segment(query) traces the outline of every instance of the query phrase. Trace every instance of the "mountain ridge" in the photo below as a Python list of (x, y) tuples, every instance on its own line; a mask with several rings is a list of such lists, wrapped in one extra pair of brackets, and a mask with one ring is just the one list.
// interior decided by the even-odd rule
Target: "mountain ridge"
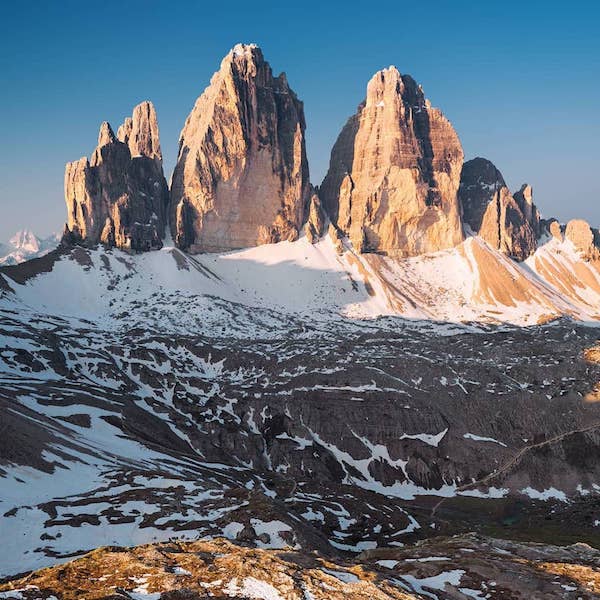
[[(284, 76), (274, 77), (256, 46), (238, 46), (229, 54), (185, 123), (176, 194), (165, 183), (155, 109), (148, 101), (138, 105), (117, 131), (103, 122), (93, 154), (66, 166), (67, 226), (60, 245), (42, 256), (0, 268), (0, 579), (41, 568), (17, 583), (0, 584), (0, 598), (55, 600), (52, 590), (66, 579), (64, 594), (81, 594), (78, 581), (84, 575), (98, 598), (203, 600), (214, 592), (232, 597), (305, 598), (346, 597), (529, 598), (538, 585), (547, 597), (594, 597), (583, 586), (598, 562), (600, 543), (600, 335), (600, 259), (597, 233), (585, 221), (541, 219), (529, 185), (511, 193), (498, 169), (484, 158), (464, 163), (458, 135), (412, 79), (392, 69), (377, 75), (333, 152), (329, 190), (311, 186), (305, 157), (302, 106)], [(273, 574), (256, 568), (252, 579), (247, 561), (273, 564)], [(21, 245), (33, 251), (39, 244), (25, 234)], [(182, 589), (183, 577), (193, 577), (193, 589)], [(125, 572), (104, 572), (117, 561)], [(228, 575), (219, 584), (214, 566)], [(94, 582), (86, 568), (101, 570)]]
[[(534, 261), (533, 271), (571, 300), (585, 303), (564, 270), (559, 246), (550, 244), (557, 254), (550, 259), (548, 239), (569, 240), (580, 254), (567, 259), (590, 288), (597, 285), (600, 234), (578, 219), (559, 227), (553, 219), (541, 219), (530, 185), (511, 194), (496, 166), (480, 157), (464, 163), (460, 141), (450, 122), (427, 99), (415, 80), (392, 67), (377, 72), (368, 83), (366, 99), (345, 126), (332, 150), (330, 168), (320, 188), (310, 185), (305, 148), (303, 108), (283, 74), (275, 78), (257, 45), (238, 44), (228, 53), (188, 117), (181, 134), (179, 159), (173, 174), (169, 201), (163, 183), (159, 196), (148, 209), (146, 171), (127, 172), (127, 184), (113, 184), (128, 158), (95, 158), (91, 169), (108, 169), (103, 177), (113, 188), (101, 183), (99, 196), (92, 181), (80, 187), (89, 167), (67, 167), (66, 191), (69, 216), (64, 242), (91, 245), (98, 243), (137, 251), (161, 248), (163, 231), (170, 230), (174, 245), (188, 253), (229, 251), (306, 236), (312, 243), (329, 236), (339, 251), (366, 257), (361, 262), (373, 265), (386, 263), (369, 254), (392, 257), (402, 266), (402, 259), (452, 248), (459, 254), (473, 246), (481, 259), (475, 270), (485, 267), (491, 273), (478, 275), (480, 280), (494, 278), (499, 256), (462, 241), (474, 235), (499, 252), (521, 263), (534, 255), (539, 245), (547, 247)], [(131, 164), (145, 157), (160, 170), (150, 176), (150, 183), (163, 180), (156, 113), (150, 101), (140, 104), (115, 135), (109, 127), (101, 132), (99, 149), (131, 145), (130, 139), (143, 139), (144, 148), (130, 150)], [(501, 293), (511, 305), (510, 294)]]

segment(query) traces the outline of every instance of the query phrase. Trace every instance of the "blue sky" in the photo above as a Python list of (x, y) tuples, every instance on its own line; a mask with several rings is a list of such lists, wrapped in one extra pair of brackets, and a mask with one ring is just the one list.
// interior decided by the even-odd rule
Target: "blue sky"
[(115, 128), (139, 101), (150, 98), (157, 108), (167, 177), (173, 168), (179, 132), (197, 96), (203, 91), (224, 54), (237, 42), (257, 42), (276, 73), (284, 70), (293, 89), (305, 103), (308, 151), (312, 182), (319, 184), (327, 168), (330, 150), (343, 124), (363, 98), (367, 81), (375, 71), (392, 64), (419, 81), (434, 105), (440, 107), (458, 130), (467, 158), (484, 155), (496, 164), (513, 190), (527, 180), (544, 215), (566, 220), (578, 216), (600, 226), (600, 9), (593, 3), (521, 2), (386, 2), (236, 2), (169, 2), (126, 0), (89, 3), (66, 0), (55, 2), (2, 3), (0, 21), (0, 211), (0, 240), (5, 240), (17, 229), (28, 226), (41, 235), (61, 228), (64, 217), (63, 183), (64, 163), (92, 153), (101, 120), (109, 120)]

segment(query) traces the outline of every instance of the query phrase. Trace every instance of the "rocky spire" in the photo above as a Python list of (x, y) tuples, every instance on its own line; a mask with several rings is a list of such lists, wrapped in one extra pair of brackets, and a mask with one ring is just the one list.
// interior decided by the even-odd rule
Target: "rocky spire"
[(115, 135), (110, 125), (106, 120), (101, 125), (98, 137), (98, 147), (100, 147), (113, 143), (116, 139)]
[(432, 108), (421, 87), (409, 76), (400, 74), (394, 66), (375, 74), (368, 84), (366, 99), (345, 125), (332, 150), (329, 170), (320, 189), (320, 195), (334, 225), (349, 237), (355, 248), (366, 253), (372, 251), (398, 255), (414, 255), (454, 246), (463, 240), (457, 196), (463, 153), (460, 142), (451, 124), (438, 109)]
[(308, 212), (307, 219), (305, 226), (305, 233), (309, 241), (314, 244), (318, 241), (320, 237), (324, 234), (326, 221), (318, 194), (314, 190), (311, 195)]
[(306, 213), (310, 190), (305, 146), (303, 106), (289, 86), (284, 73), (275, 78), (259, 47), (239, 44), (223, 60), (219, 70), (212, 78), (209, 86), (198, 99), (181, 132), (178, 160), (172, 179), (170, 216), (173, 238), (179, 246), (192, 252), (226, 250), (297, 238)]
[(540, 237), (540, 215), (536, 206), (533, 202), (533, 192), (532, 187), (525, 182), (521, 187), (519, 191), (515, 192), (513, 196), (525, 218), (526, 221), (530, 223), (536, 239)]
[(67, 240), (91, 245), (101, 242), (107, 245), (134, 250), (147, 250), (161, 247), (167, 215), (168, 189), (162, 168), (156, 115), (151, 102), (145, 102), (135, 107), (132, 118), (128, 118), (118, 131), (118, 140), (108, 122), (102, 122), (98, 138), (98, 146), (94, 151), (90, 160), (84, 157), (65, 166), (65, 198), (67, 206), (67, 220), (65, 234)]
[(600, 249), (598, 246), (598, 230), (594, 231), (586, 221), (581, 219), (573, 219), (567, 223), (565, 230), (565, 238), (570, 241), (583, 258), (587, 260), (600, 260)]
[(132, 157), (140, 156), (144, 156), (162, 161), (162, 154), (159, 140), (158, 123), (155, 109), (152, 103), (148, 101), (144, 101), (134, 108), (132, 117), (127, 117), (122, 125), (118, 130), (117, 136), (119, 140), (128, 145)]
[(462, 170), (459, 194), (462, 210), (463, 223), (467, 231), (480, 236), (493, 247), (517, 260), (524, 260), (536, 250), (540, 228), (540, 218), (537, 209), (533, 203), (531, 187), (526, 184), (512, 197), (501, 173), (489, 160), (478, 157), (465, 163)]

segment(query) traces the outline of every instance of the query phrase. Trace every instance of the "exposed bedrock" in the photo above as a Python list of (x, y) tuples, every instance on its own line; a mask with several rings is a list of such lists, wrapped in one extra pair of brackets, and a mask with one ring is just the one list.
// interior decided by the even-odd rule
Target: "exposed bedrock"
[(65, 176), (65, 198), (67, 206), (67, 222), (65, 228), (65, 239), (92, 245), (100, 242), (108, 246), (137, 251), (161, 248), (167, 217), (168, 188), (163, 171), (156, 113), (152, 103), (146, 101), (135, 107), (132, 116), (120, 127), (116, 137), (108, 121), (101, 125), (97, 146), (89, 160), (85, 157), (66, 165)]
[(289, 86), (285, 74), (274, 76), (260, 49), (254, 45), (237, 44), (222, 61), (220, 69), (212, 78), (209, 86), (198, 99), (181, 132), (179, 154), (172, 181), (170, 214), (173, 238), (178, 246), (191, 252), (206, 251), (220, 251), (297, 239), (305, 218), (311, 191), (305, 147), (303, 106)]

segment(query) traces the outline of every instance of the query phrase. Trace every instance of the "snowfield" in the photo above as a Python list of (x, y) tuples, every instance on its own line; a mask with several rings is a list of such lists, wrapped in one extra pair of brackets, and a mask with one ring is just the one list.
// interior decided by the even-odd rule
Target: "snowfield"
[[(226, 253), (189, 256), (172, 247), (135, 256), (116, 250), (70, 248), (0, 271), (0, 577), (56, 563), (100, 545), (128, 545), (179, 538), (222, 536), (264, 548), (314, 548), (321, 552), (357, 553), (383, 547), (402, 547), (408, 540), (443, 531), (445, 501), (494, 502), (515, 494), (530, 503), (557, 504), (568, 512), (572, 500), (592, 502), (599, 490), (600, 466), (568, 462), (560, 444), (571, 444), (588, 455), (596, 446), (597, 404), (584, 402), (600, 373), (582, 359), (582, 351), (597, 340), (595, 322), (600, 294), (597, 265), (583, 261), (569, 246), (549, 241), (525, 264), (517, 265), (472, 237), (455, 249), (410, 259), (355, 254), (349, 246), (340, 256), (328, 236), (313, 246), (306, 239)], [(239, 580), (236, 586), (247, 594), (261, 586)], [(444, 581), (415, 582), (410, 585), (443, 588)]]
[[(327, 235), (314, 246), (304, 237), (295, 242), (284, 242), (221, 254), (187, 255), (173, 247), (133, 256), (117, 250), (77, 250), (55, 262), (51, 274), (35, 277), (19, 286), (5, 277), (24, 307), (36, 311), (73, 318), (88, 319), (109, 328), (123, 322), (122, 311), (129, 310), (131, 319), (186, 331), (219, 331), (218, 321), (227, 330), (227, 311), (218, 305), (223, 302), (241, 305), (240, 310), (269, 311), (273, 316), (261, 315), (261, 319), (276, 321), (279, 314), (326, 322), (337, 319), (370, 319), (395, 316), (414, 321), (436, 321), (450, 323), (482, 322), (527, 325), (566, 315), (585, 321), (596, 321), (600, 316), (600, 265), (581, 260), (569, 242), (548, 241), (522, 265), (491, 249), (480, 238), (472, 237), (456, 248), (414, 258), (398, 259), (376, 255), (356, 255), (350, 247), (339, 256)], [(253, 335), (257, 332), (253, 326), (247, 333)]]

